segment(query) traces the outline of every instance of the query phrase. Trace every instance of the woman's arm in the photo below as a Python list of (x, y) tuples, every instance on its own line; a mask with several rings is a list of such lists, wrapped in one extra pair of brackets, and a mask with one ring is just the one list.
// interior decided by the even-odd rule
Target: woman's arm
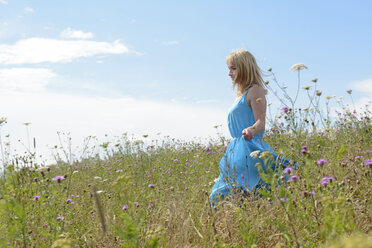
[(266, 107), (266, 102), (265, 93), (264, 89), (260, 86), (255, 84), (250, 89), (247, 95), (247, 101), (248, 105), (252, 108), (255, 120), (255, 124), (243, 130), (242, 134), (244, 135), (245, 139), (250, 140), (252, 139), (254, 135), (258, 134), (265, 130)]

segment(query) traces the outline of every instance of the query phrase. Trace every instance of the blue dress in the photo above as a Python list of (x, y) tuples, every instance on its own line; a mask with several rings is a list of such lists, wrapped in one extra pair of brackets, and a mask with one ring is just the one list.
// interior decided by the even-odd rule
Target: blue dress
[[(229, 131), (232, 137), (233, 138), (220, 162), (219, 168), (220, 174), (218, 178), (216, 179), (210, 195), (210, 201), (213, 207), (221, 200), (223, 200), (230, 192), (242, 191), (243, 193), (254, 192), (265, 184), (259, 176), (258, 169), (255, 164), (260, 163), (265, 173), (269, 165), (273, 170), (279, 162), (285, 167), (290, 161), (277, 156), (272, 148), (266, 143), (262, 139), (264, 131), (254, 136), (252, 140), (246, 140), (242, 134), (243, 129), (252, 126), (255, 122), (254, 114), (246, 99), (247, 92), (236, 101), (230, 109), (228, 115), (228, 125)], [(250, 154), (257, 151), (259, 157), (264, 152), (269, 152), (269, 159), (264, 160)]]

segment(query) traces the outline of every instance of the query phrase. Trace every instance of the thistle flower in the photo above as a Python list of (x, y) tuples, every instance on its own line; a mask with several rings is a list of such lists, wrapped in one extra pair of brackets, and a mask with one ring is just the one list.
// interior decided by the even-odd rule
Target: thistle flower
[(296, 63), (298, 64), (294, 64), (290, 69), (292, 71), (297, 71), (305, 69), (309, 68), (308, 67), (302, 63)]
[(153, 184), (149, 184), (148, 187), (150, 188), (154, 188), (156, 186)]
[(293, 168), (289, 167), (285, 168), (283, 171), (283, 173), (288, 174), (292, 173), (294, 171)]
[(371, 166), (372, 164), (372, 159), (368, 159), (364, 161), (364, 165), (367, 166)]
[(321, 185), (324, 186), (328, 185), (329, 183), (335, 180), (335, 178), (333, 177), (323, 177), (321, 180)]
[(126, 211), (128, 209), (128, 205), (124, 205), (122, 208), (122, 210)]
[(299, 180), (299, 177), (297, 175), (293, 175), (294, 176), (291, 176), (290, 180), (287, 181), (290, 182), (291, 182)]
[(34, 195), (33, 201), (34, 201), (38, 200), (41, 196), (40, 195), (36, 195), (35, 197)]
[(318, 165), (324, 165), (328, 163), (328, 161), (323, 158), (321, 160), (320, 158), (317, 162)]
[(287, 106), (283, 106), (285, 107), (282, 107), (280, 111), (283, 113), (285, 113), (289, 111), (289, 107)]
[(58, 183), (60, 183), (62, 179), (63, 180), (66, 178), (63, 176), (59, 175), (55, 177), (51, 180), (54, 181), (58, 181)]
[(278, 199), (282, 202), (287, 202), (289, 200), (286, 198), (280, 198)]
[(139, 207), (141, 205), (137, 202), (134, 203), (136, 207)]
[(59, 222), (60, 221), (64, 220), (64, 217), (63, 216), (59, 216), (56, 218)]

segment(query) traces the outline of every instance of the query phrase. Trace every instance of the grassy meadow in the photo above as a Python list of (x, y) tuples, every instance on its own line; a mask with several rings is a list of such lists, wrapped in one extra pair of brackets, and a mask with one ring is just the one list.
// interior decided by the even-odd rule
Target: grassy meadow
[[(260, 197), (251, 195), (243, 198), (238, 194), (232, 194), (231, 199), (220, 204), (217, 209), (212, 209), (209, 202), (209, 195), (215, 180), (219, 173), (218, 166), (230, 139), (217, 134), (220, 128), (216, 126), (216, 137), (208, 140), (197, 140), (186, 142), (170, 138), (158, 139), (145, 135), (140, 139), (131, 139), (128, 134), (90, 149), (101, 149), (101, 156), (93, 152), (76, 161), (69, 160), (69, 149), (58, 148), (67, 159), (63, 160), (58, 155), (56, 165), (44, 167), (36, 162), (34, 154), (12, 157), (4, 166), (4, 173), (0, 179), (0, 247), (372, 247), (371, 225), (372, 215), (372, 178), (371, 174), (372, 154), (372, 138), (371, 111), (354, 112), (353, 107), (346, 107), (334, 117), (330, 117), (328, 104), (336, 98), (323, 96), (316, 88), (317, 83), (315, 79), (310, 86), (302, 87), (301, 91), (309, 96), (309, 105), (301, 108), (296, 107), (296, 100), (280, 96), (284, 107), (278, 115), (267, 119), (270, 124), (264, 139), (279, 155), (298, 161), (299, 167), (276, 172), (270, 171), (261, 175), (264, 181), (271, 186), (271, 190), (260, 190)], [(281, 90), (281, 94), (286, 94), (285, 88), (278, 84), (273, 73), (273, 79), (265, 83), (271, 91), (276, 83)], [(324, 109), (319, 103), (321, 98), (326, 100)], [(285, 177), (290, 179), (287, 183)]]

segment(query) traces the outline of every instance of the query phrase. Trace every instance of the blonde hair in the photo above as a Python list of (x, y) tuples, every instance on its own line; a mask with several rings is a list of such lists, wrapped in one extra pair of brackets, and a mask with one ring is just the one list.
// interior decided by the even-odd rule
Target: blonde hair
[(231, 53), (227, 56), (226, 61), (234, 66), (237, 70), (237, 74), (234, 80), (233, 84), (233, 88), (237, 87), (238, 93), (243, 93), (255, 84), (257, 84), (262, 87), (264, 87), (263, 80), (261, 74), (261, 70), (258, 66), (254, 57), (251, 53), (244, 49), (240, 49)]

